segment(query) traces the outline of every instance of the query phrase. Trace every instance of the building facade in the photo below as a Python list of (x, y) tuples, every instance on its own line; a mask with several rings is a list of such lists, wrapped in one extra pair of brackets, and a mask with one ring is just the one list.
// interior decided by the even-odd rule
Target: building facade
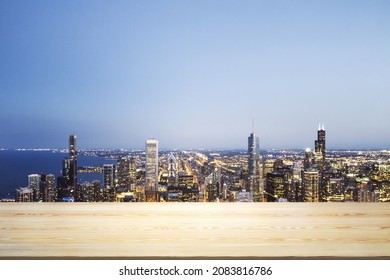
[(147, 139), (145, 143), (146, 160), (145, 169), (145, 190), (148, 191), (157, 191), (158, 179), (159, 166), (158, 161), (158, 141), (155, 139)]

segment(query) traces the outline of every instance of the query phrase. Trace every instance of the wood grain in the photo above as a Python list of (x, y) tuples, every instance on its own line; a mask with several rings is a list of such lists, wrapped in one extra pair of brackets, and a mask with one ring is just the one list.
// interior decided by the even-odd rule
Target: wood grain
[(166, 257), (361, 257), (390, 257), (390, 203), (192, 203), (35, 203), (2, 203), (0, 207), (0, 257)]

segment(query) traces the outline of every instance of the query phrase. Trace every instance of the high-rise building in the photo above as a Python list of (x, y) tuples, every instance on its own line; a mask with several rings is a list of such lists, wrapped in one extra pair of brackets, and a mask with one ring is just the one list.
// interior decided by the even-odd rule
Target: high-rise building
[(62, 166), (62, 176), (57, 178), (57, 201), (78, 201), (79, 195), (77, 188), (77, 160), (76, 139), (76, 135), (69, 135), (68, 146), (69, 153), (69, 157), (63, 159)]
[(69, 138), (69, 183), (70, 185), (73, 189), (74, 191), (77, 187), (77, 159), (76, 140), (76, 136), (74, 135), (70, 135)]
[(128, 157), (124, 157), (117, 160), (117, 176), (118, 182), (117, 187), (119, 192), (126, 192), (130, 191), (132, 181), (130, 169), (131, 169), (131, 159)]
[(148, 191), (157, 191), (158, 177), (159, 166), (158, 163), (158, 141), (155, 139), (147, 139), (145, 143), (146, 159), (146, 164), (145, 185), (145, 189)]
[(325, 164), (325, 133), (324, 124), (320, 124), (318, 129), (317, 136), (317, 140), (315, 140), (315, 144), (314, 159), (315, 164), (319, 165), (320, 168), (323, 169)]
[(134, 157), (130, 158), (130, 165), (129, 169), (130, 177), (130, 191), (134, 192), (136, 191), (137, 179), (137, 170), (136, 161)]
[(116, 196), (115, 175), (115, 169), (114, 164), (103, 164), (103, 197), (104, 201), (109, 202), (113, 202), (116, 200)]
[(168, 172), (167, 185), (170, 186), (176, 186), (177, 184), (177, 161), (173, 154), (171, 152), (168, 157)]
[(37, 174), (31, 174), (29, 175), (28, 176), (28, 188), (32, 190), (33, 190), (33, 199), (34, 201), (38, 201), (40, 197), (40, 191), (41, 179), (41, 175)]
[(308, 202), (319, 202), (320, 182), (321, 178), (321, 174), (318, 170), (313, 168), (310, 168), (303, 171), (303, 185), (305, 201)]
[(50, 174), (46, 175), (42, 173), (40, 176), (39, 185), (39, 194), (38, 201), (47, 202), (52, 202), (54, 201), (56, 196), (55, 189), (55, 178), (53, 174)]
[(254, 128), (253, 130), (249, 137), (248, 138), (248, 176), (249, 184), (247, 184), (247, 188), (246, 191), (250, 192), (255, 194), (255, 198), (259, 196), (260, 175), (259, 166), (259, 139), (255, 134)]
[(287, 198), (287, 186), (285, 181), (285, 177), (283, 173), (274, 171), (276, 172), (268, 173), (267, 172), (266, 183), (266, 197), (268, 202), (272, 202), (277, 201), (280, 199)]
[(114, 164), (103, 164), (103, 182), (104, 182), (103, 186), (106, 187), (110, 187), (110, 188), (114, 187), (114, 173), (115, 175), (114, 168)]
[(259, 158), (259, 137), (255, 136), (255, 134), (254, 129), (253, 131), (248, 138), (248, 176), (258, 176), (259, 174), (258, 164)]
[(48, 174), (47, 176), (46, 174), (47, 192), (47, 201), (50, 202), (54, 202), (56, 199), (55, 179), (55, 175), (52, 174)]

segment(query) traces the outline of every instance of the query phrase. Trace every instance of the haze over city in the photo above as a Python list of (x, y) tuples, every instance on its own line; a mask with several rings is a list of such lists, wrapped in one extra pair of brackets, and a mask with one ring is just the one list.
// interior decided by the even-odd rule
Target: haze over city
[(35, 1), (3, 1), (0, 5), (0, 35), (3, 39), (0, 48), (0, 148), (40, 147), (62, 148), (68, 146), (63, 135), (78, 134), (80, 148), (128, 148), (143, 149), (145, 139), (152, 137), (158, 139), (162, 149), (181, 148), (245, 148), (254, 118), (256, 134), (260, 137), (260, 148), (304, 148), (313, 146), (313, 139), (319, 122), (324, 122), (327, 133), (327, 148), (378, 148), (389, 149), (390, 91), (390, 3), (386, 1), (325, 1), (320, 3), (308, 1)]

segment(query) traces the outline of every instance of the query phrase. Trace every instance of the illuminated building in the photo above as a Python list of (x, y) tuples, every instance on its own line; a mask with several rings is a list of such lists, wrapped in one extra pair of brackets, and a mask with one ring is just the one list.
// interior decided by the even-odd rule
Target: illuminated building
[(321, 202), (341, 202), (345, 201), (344, 182), (345, 182), (343, 177), (342, 176), (341, 172), (340, 172), (335, 169), (332, 168), (326, 172), (325, 171), (322, 175), (322, 179), (319, 198)]
[(178, 182), (178, 186), (183, 187), (189, 188), (193, 188), (194, 184), (194, 176), (192, 175), (183, 174), (179, 174)]
[(147, 139), (145, 143), (146, 158), (146, 162), (145, 169), (146, 167), (145, 182), (145, 187), (146, 191), (157, 191), (158, 177), (159, 166), (158, 163), (158, 141), (155, 139)]
[(258, 176), (259, 174), (259, 137), (255, 136), (255, 134), (254, 129), (253, 131), (248, 138), (248, 175), (249, 177), (254, 176)]
[(319, 194), (320, 180), (321, 174), (318, 170), (313, 168), (310, 168), (303, 171), (303, 185), (305, 201), (308, 202), (319, 202)]
[(76, 140), (76, 136), (74, 135), (70, 135), (69, 138), (69, 164), (70, 162), (69, 171), (69, 183), (73, 190), (76, 190), (77, 186), (77, 159)]
[(26, 188), (22, 188), (16, 189), (16, 196), (15, 201), (18, 202), (33, 202), (34, 200), (34, 193), (33, 189), (32, 189), (28, 187), (24, 187)]
[(57, 177), (57, 185), (58, 189), (57, 196), (58, 194), (57, 201), (77, 201), (79, 194), (77, 187), (77, 160), (76, 139), (76, 135), (70, 135), (68, 145), (69, 143), (69, 157), (63, 159), (62, 166), (62, 177)]
[(213, 172), (208, 176), (205, 179), (206, 197), (207, 201), (211, 202), (214, 201), (219, 201), (221, 190), (221, 168), (217, 167), (215, 167)]
[(104, 201), (109, 202), (113, 202), (116, 200), (116, 196), (115, 175), (115, 168), (113, 164), (104, 164), (103, 167), (103, 197)]
[(170, 186), (176, 186), (177, 184), (177, 161), (173, 154), (171, 152), (168, 157), (168, 172), (167, 185)]
[(54, 202), (56, 199), (55, 179), (55, 176), (52, 174), (48, 174), (47, 176), (46, 174), (46, 179), (48, 191), (48, 195), (47, 200), (49, 202)]
[(35, 174), (31, 174), (29, 175), (28, 176), (28, 189), (29, 187), (32, 191), (33, 189), (33, 199), (34, 201), (38, 201), (40, 197), (40, 191), (41, 175)]
[(137, 178), (137, 173), (136, 160), (134, 158), (130, 158), (130, 164), (129, 169), (130, 177), (129, 175), (130, 181), (130, 191), (134, 191), (133, 192), (136, 190)]
[(37, 200), (44, 202), (53, 202), (55, 199), (56, 194), (55, 193), (55, 179), (54, 175), (50, 174), (48, 175), (42, 174), (40, 175), (39, 186), (39, 199)]
[(377, 191), (376, 195), (379, 194), (378, 201), (385, 202), (390, 202), (390, 164), (383, 164), (375, 163), (372, 168), (372, 182), (374, 187), (374, 191)]
[(311, 148), (307, 148), (305, 151), (304, 168), (306, 169), (311, 167), (313, 162), (313, 155), (310, 149)]
[(117, 188), (120, 193), (121, 192), (135, 191), (136, 176), (136, 172), (135, 161), (133, 158), (125, 157), (123, 158), (118, 159), (117, 164), (117, 181), (118, 179)]
[(267, 173), (271, 173), (275, 171), (276, 171), (275, 166), (275, 164), (279, 159), (273, 155), (265, 155), (263, 158), (263, 169), (264, 177), (266, 177)]
[(259, 136), (258, 138), (255, 134), (254, 128), (252, 132), (248, 138), (248, 177), (249, 183), (247, 187), (247, 191), (252, 193), (252, 198), (254, 193), (257, 198), (259, 195), (260, 182), (259, 159)]
[(270, 173), (267, 173), (266, 182), (266, 197), (268, 202), (272, 202), (277, 201), (282, 198), (287, 198), (285, 176), (283, 173), (279, 172), (274, 172)]
[(100, 182), (99, 180), (95, 180), (92, 182), (86, 182), (80, 185), (82, 201), (85, 202), (97, 202), (101, 201), (101, 191)]
[(323, 123), (322, 126), (320, 123), (320, 125), (317, 132), (317, 140), (315, 140), (314, 162), (316, 164), (320, 167), (321, 170), (324, 170), (325, 164), (325, 131)]

